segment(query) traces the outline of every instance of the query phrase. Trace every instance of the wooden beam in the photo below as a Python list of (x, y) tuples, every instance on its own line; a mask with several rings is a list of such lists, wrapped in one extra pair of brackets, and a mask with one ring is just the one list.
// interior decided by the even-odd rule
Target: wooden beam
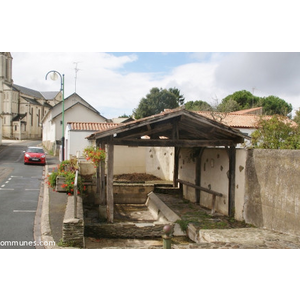
[(177, 179), (177, 182), (181, 183), (188, 186), (195, 188), (210, 194), (222, 197), (223, 195), (223, 194), (206, 188), (204, 188), (200, 186), (198, 186), (189, 182), (179, 179)]
[(221, 146), (231, 146), (235, 143), (231, 140), (183, 140), (161, 139), (123, 139), (115, 138), (112, 142), (116, 145), (141, 146), (160, 147), (198, 147)]
[(229, 155), (229, 193), (228, 210), (228, 214), (230, 217), (234, 217), (235, 211), (235, 177), (236, 157), (236, 148), (233, 146), (232, 145), (228, 151)]
[(179, 169), (179, 158), (180, 148), (176, 147), (174, 149), (174, 163), (173, 180), (173, 187), (177, 187), (178, 185), (177, 181), (178, 177)]
[(175, 140), (179, 140), (180, 137), (179, 132), (179, 128), (178, 124), (179, 120), (178, 119), (174, 119), (176, 120), (173, 120), (172, 125), (172, 139)]
[(113, 188), (113, 175), (114, 155), (114, 145), (111, 140), (107, 145), (107, 221), (111, 223), (113, 223), (114, 219), (114, 207)]
[[(195, 185), (197, 186), (201, 186), (201, 161), (202, 155), (204, 151), (205, 148), (200, 148), (200, 150), (196, 158), (195, 173)], [(199, 204), (200, 204), (200, 191), (199, 189), (195, 189), (195, 195), (196, 203)]]
[[(100, 205), (104, 205), (106, 204), (105, 185), (105, 161), (101, 161), (99, 167), (100, 179), (99, 177), (100, 183), (100, 187), (99, 191), (100, 195)], [(102, 142), (100, 145), (101, 150), (102, 149), (105, 149), (105, 144)]]

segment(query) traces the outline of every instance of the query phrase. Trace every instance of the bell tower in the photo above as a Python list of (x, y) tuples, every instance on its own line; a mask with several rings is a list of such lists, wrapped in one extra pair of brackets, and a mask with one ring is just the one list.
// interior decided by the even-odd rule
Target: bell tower
[(0, 82), (2, 83), (11, 84), (13, 83), (12, 76), (12, 57), (10, 53), (11, 52), (0, 52)]
[(11, 109), (12, 105), (11, 102), (12, 86), (13, 82), (12, 77), (12, 57), (10, 52), (0, 52), (0, 113), (3, 118), (0, 118), (0, 122), (2, 122), (2, 135), (9, 137), (11, 136), (11, 121), (13, 116)]

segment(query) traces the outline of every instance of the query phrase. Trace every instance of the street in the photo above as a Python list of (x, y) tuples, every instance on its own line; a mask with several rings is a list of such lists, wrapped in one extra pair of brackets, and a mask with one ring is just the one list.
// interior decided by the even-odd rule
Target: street
[(36, 244), (33, 232), (35, 216), (38, 202), (41, 182), (43, 178), (43, 166), (37, 165), (24, 165), (23, 160), (23, 151), (27, 149), (27, 146), (34, 146), (39, 145), (42, 141), (4, 141), (0, 149), (0, 249), (35, 249)]

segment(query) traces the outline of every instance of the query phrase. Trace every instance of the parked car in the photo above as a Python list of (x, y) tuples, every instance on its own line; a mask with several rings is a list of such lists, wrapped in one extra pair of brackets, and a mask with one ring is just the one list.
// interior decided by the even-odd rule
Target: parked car
[(24, 153), (24, 164), (38, 164), (45, 165), (46, 163), (46, 154), (43, 149), (44, 148), (38, 147), (27, 147), (29, 148), (25, 151), (23, 151)]

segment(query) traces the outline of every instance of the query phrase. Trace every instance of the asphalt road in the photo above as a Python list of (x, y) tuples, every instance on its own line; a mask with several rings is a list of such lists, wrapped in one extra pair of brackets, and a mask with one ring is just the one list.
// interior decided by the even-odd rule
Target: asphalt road
[(36, 249), (36, 244), (33, 232), (35, 216), (38, 202), (41, 182), (43, 179), (43, 166), (37, 165), (24, 165), (23, 160), (23, 151), (27, 149), (27, 146), (34, 146), (40, 144), (42, 141), (30, 141), (12, 142), (10, 143), (6, 141), (0, 150), (0, 249)]

